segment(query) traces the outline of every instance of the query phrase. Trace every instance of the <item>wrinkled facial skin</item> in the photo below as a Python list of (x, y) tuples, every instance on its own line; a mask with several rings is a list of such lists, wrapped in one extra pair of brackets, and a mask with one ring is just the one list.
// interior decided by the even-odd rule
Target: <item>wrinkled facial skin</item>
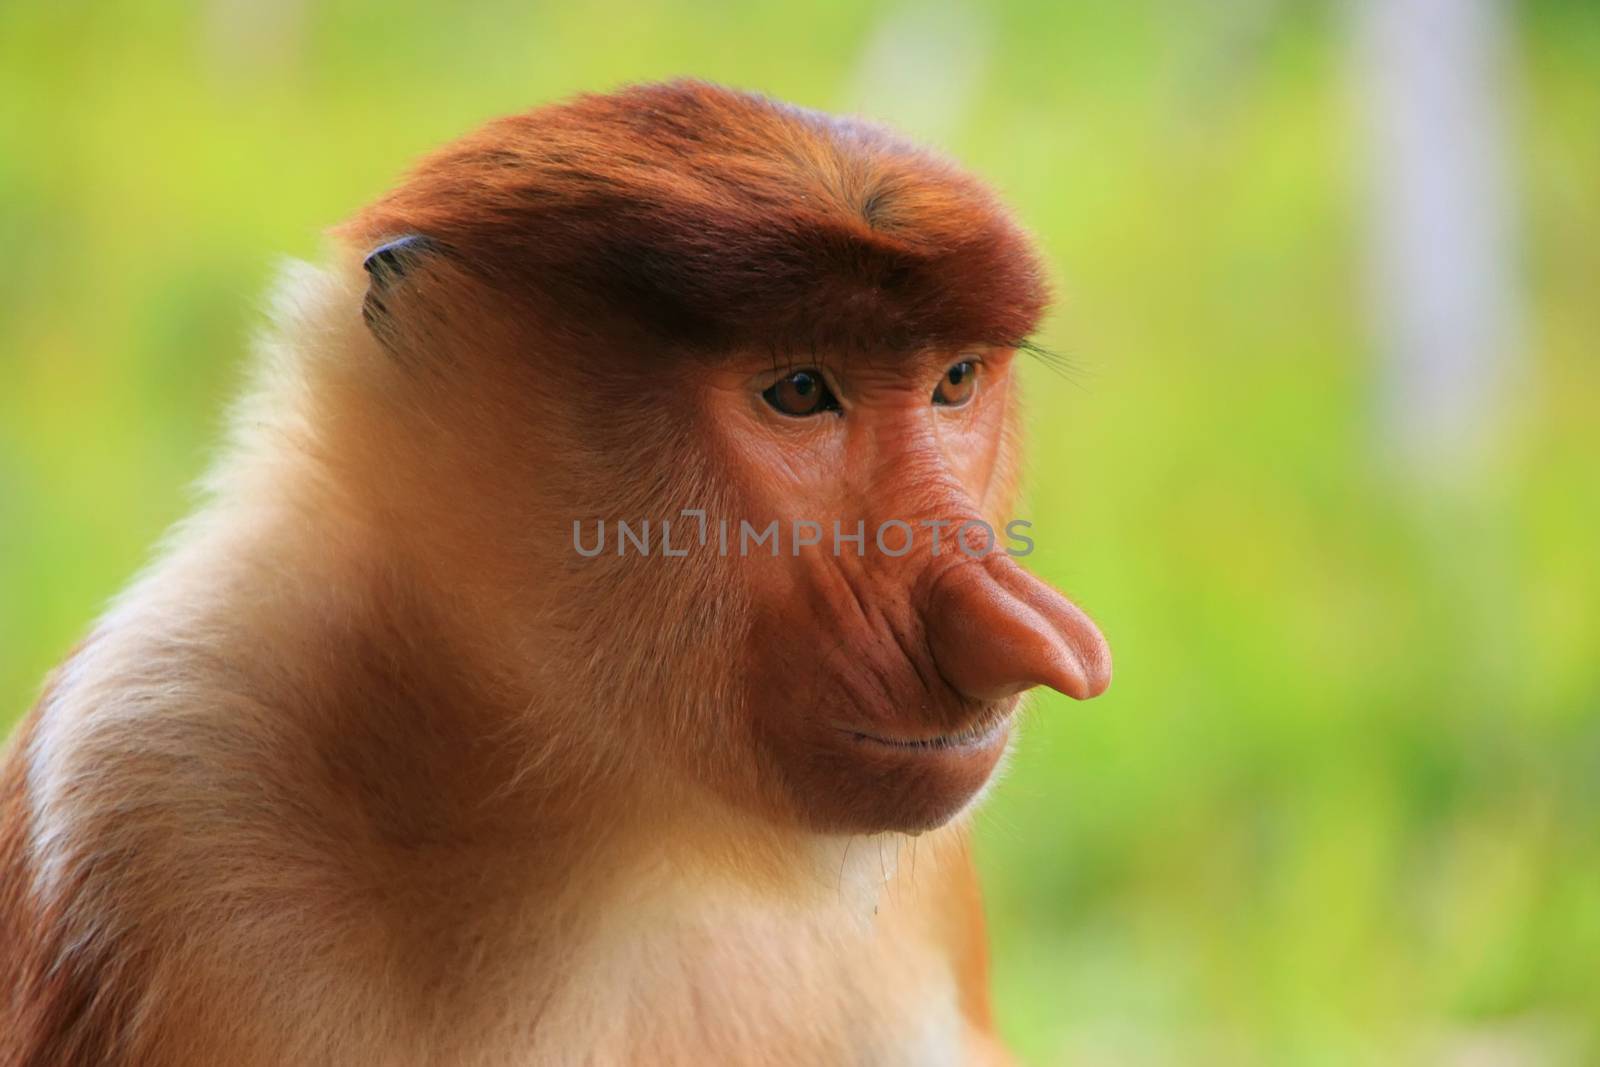
[[(1004, 750), (1021, 692), (1042, 683), (1080, 700), (1097, 695), (1110, 683), (1110, 658), (1103, 636), (1080, 610), (1003, 554), (1014, 489), (1017, 405), (1013, 352), (982, 347), (875, 361), (863, 358), (780, 367), (754, 359), (716, 368), (703, 389), (703, 419), (754, 527), (777, 518), (782, 542), (776, 559), (765, 544), (736, 560), (747, 587), (754, 615), (743, 656), (747, 719), (768, 779), (776, 781), (793, 817), (817, 830), (832, 832), (920, 831), (939, 826), (961, 811), (985, 784)], [(776, 410), (764, 392), (802, 366), (824, 379), (839, 407), (799, 417)], [(954, 528), (977, 517), (997, 531), (997, 550), (974, 560), (954, 545)], [(935, 393), (951, 367), (964, 360), (975, 364), (975, 387), (962, 403), (935, 403)], [(890, 519), (910, 524), (916, 535), (911, 550), (895, 557), (878, 549), (873, 532)], [(821, 543), (793, 550), (792, 530), (799, 519), (822, 525)], [(833, 520), (848, 535), (865, 523), (865, 546), (833, 541)], [(927, 521), (947, 521), (936, 555)], [(901, 552), (903, 529), (884, 535), (890, 552)]]

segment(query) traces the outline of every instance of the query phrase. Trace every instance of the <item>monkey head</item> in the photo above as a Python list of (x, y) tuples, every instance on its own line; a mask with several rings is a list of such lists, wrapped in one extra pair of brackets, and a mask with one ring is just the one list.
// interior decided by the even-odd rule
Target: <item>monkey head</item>
[(412, 535), (443, 595), (502, 635), (507, 689), (542, 715), (538, 729), (591, 751), (602, 774), (608, 745), (649, 746), (662, 777), (708, 791), (749, 812), (826, 832), (923, 830), (950, 820), (983, 788), (1006, 746), (1020, 693), (1039, 684), (1084, 700), (1108, 685), (1111, 662), (1102, 636), (1078, 607), (1019, 567), (998, 536), (1012, 515), (1019, 460), (1018, 357), (1048, 298), (1035, 251), (987, 189), (951, 164), (879, 128), (700, 83), (676, 82), (587, 97), (494, 122), (424, 160), (401, 186), (337, 231), (368, 277), (364, 316), (386, 368), (368, 403), (398, 426), (374, 462), (416, 502), (391, 520)]

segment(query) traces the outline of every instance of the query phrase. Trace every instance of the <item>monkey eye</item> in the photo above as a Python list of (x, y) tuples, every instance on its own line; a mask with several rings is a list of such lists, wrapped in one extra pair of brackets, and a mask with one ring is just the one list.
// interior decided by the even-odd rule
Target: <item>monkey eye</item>
[(818, 370), (802, 369), (791, 373), (764, 391), (762, 395), (769, 405), (783, 414), (796, 417), (806, 417), (826, 411), (840, 411), (840, 405)]
[(978, 364), (971, 360), (963, 360), (954, 364), (946, 370), (933, 394), (933, 403), (937, 405), (960, 406), (969, 401), (976, 393)]

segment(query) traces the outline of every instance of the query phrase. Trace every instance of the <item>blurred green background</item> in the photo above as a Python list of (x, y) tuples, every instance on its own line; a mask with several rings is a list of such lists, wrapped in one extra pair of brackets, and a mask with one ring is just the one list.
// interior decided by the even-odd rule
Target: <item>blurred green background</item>
[[(318, 257), (322, 230), (385, 188), (413, 156), (487, 117), (582, 90), (683, 72), (898, 122), (991, 177), (1045, 244), (1063, 300), (1041, 339), (1073, 360), (1068, 376), (1032, 367), (1034, 566), (1078, 597), (1103, 624), (1118, 658), (1116, 686), (1090, 706), (1041, 698), (1005, 781), (979, 819), (1003, 1033), (1029, 1064), (1555, 1064), (1600, 1062), (1600, 234), (1600, 4), (1422, 0), (1408, 53), (1373, 46), (1381, 6), (1283, 2), (539, 4), (215, 0), (209, 3), (4, 3), (0, 18), (0, 727), (26, 710), (42, 677), (191, 502), (281, 257)], [(1399, 144), (1382, 132), (1405, 108), (1408, 55), (1450, 68), (1449, 21), (1490, 11), (1476, 31), (1495, 56)], [(1446, 359), (1433, 388), (1411, 389), (1418, 345)], [(1415, 279), (1443, 287), (1433, 313), (1410, 311)], [(1442, 221), (1405, 238), (1405, 220), (1443, 203)], [(1487, 220), (1488, 236), (1463, 248), (1444, 238)]]

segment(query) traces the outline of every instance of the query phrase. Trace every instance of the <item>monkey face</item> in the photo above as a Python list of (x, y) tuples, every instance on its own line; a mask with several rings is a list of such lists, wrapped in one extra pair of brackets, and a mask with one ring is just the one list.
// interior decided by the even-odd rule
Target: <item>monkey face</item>
[[(980, 181), (885, 129), (699, 83), (680, 82), (588, 97), (495, 122), (425, 159), (407, 181), (339, 231), (368, 257), (367, 326), (411, 384), (392, 391), (419, 450), (413, 463), (377, 457), (373, 492), (403, 478), (427, 483), (383, 513), (409, 516), (404, 531), (475, 619), (506, 614), (507, 662), (540, 648), (534, 679), (509, 685), (559, 707), (601, 707), (614, 715), (601, 730), (575, 715), (540, 723), (552, 735), (599, 747), (649, 743), (685, 757), (658, 761), (664, 768), (824, 831), (918, 830), (948, 821), (982, 789), (1006, 745), (1018, 694), (1040, 683), (1082, 699), (1106, 688), (1110, 667), (1104, 641), (1088, 618), (1006, 555), (1017, 448), (1012, 349), (1033, 332), (1049, 299), (1042, 265), (1031, 243)], [(617, 541), (591, 558), (575, 558), (566, 531), (593, 518), (675, 520), (685, 508), (728, 525), (726, 551), (684, 560), (642, 559)], [(633, 765), (607, 751), (593, 765)]]
[(979, 793), (1005, 749), (1021, 691), (1043, 683), (1080, 700), (1100, 693), (1109, 682), (1110, 659), (1101, 634), (1079, 609), (1019, 567), (995, 536), (1008, 523), (1015, 473), (1015, 392), (1011, 350), (986, 348), (880, 361), (861, 359), (787, 367), (732, 367), (715, 375), (707, 413), (725, 469), (737, 473), (742, 525), (729, 544), (753, 614), (743, 654), (745, 706), (767, 782), (801, 820), (828, 831), (923, 830), (948, 821)]

